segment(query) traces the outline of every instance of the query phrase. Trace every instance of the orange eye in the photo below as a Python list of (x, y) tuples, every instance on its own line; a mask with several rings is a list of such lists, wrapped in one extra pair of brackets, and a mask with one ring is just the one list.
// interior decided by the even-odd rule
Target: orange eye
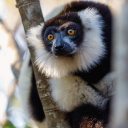
[(50, 34), (47, 36), (48, 40), (53, 40), (54, 36), (51, 34)]
[(73, 35), (75, 31), (73, 29), (69, 29), (68, 31), (68, 35)]

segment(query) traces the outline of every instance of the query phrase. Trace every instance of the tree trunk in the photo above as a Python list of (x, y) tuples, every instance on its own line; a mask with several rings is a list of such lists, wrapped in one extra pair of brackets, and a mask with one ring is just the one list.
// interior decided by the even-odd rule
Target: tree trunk
[[(35, 65), (33, 65), (34, 69), (34, 71), (36, 79), (37, 87), (39, 95), (40, 98), (42, 103), (46, 118), (48, 126), (48, 128), (69, 128), (66, 118), (66, 115), (62, 112), (59, 111), (56, 105), (53, 101), (51, 95), (48, 84), (48, 79), (45, 75), (40, 73)], [(29, 28), (30, 28), (40, 24), (40, 23), (44, 21), (41, 11), (40, 4), (39, 5), (39, 0), (16, 0), (17, 4), (16, 6), (19, 8), (20, 16), (21, 14), (22, 22), (26, 33)], [(31, 58), (32, 62), (33, 63), (35, 59), (34, 54), (33, 55), (34, 51), (30, 48), (29, 49), (31, 54)]]

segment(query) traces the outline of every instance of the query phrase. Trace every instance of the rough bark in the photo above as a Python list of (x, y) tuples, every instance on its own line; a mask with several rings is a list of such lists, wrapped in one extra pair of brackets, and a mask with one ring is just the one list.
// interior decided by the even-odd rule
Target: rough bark
[[(51, 95), (48, 84), (48, 79), (45, 75), (40, 73), (35, 65), (33, 65), (34, 69), (35, 77), (36, 77), (37, 87), (39, 95), (40, 98), (42, 103), (46, 118), (48, 124), (48, 128), (67, 128), (69, 127), (67, 121), (66, 122), (66, 117), (64, 113), (59, 111), (56, 105), (53, 101)], [(16, 6), (19, 8), (20, 16), (21, 14), (22, 22), (26, 33), (30, 27), (32, 27), (38, 25), (42, 22), (44, 21), (41, 11), (40, 7), (39, 0), (16, 0), (17, 4)], [(33, 63), (34, 61), (34, 56), (33, 51), (30, 47), (29, 49), (31, 54), (31, 59)]]

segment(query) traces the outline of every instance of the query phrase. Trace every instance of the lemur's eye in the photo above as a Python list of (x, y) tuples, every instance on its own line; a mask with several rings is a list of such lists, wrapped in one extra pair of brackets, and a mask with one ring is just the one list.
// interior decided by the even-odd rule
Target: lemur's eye
[(67, 33), (69, 34), (67, 35), (73, 35), (75, 31), (73, 29), (69, 29)]
[(51, 34), (50, 34), (47, 36), (48, 40), (53, 40), (54, 36)]

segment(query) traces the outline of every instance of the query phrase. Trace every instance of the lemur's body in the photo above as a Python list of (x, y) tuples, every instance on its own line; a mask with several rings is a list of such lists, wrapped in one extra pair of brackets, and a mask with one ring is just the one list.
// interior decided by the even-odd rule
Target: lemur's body
[[(109, 109), (109, 105), (108, 101), (113, 92), (113, 75), (110, 71), (111, 49), (111, 37), (112, 29), (111, 31), (112, 23), (111, 14), (107, 6), (98, 3), (81, 1), (79, 2), (73, 2), (65, 6), (59, 14), (41, 25), (30, 29), (27, 36), (29, 44), (35, 50), (36, 64), (41, 72), (45, 73), (50, 79), (49, 82), (52, 95), (54, 100), (62, 111), (69, 112), (70, 121), (72, 128), (78, 128), (84, 116), (92, 119), (96, 118), (96, 122), (100, 120), (104, 126), (107, 122)], [(31, 98), (30, 103), (32, 110), (35, 110), (34, 117), (39, 120), (38, 116), (40, 112), (38, 114), (38, 109), (34, 108), (34, 104), (38, 104)], [(42, 108), (40, 104), (36, 108)], [(33, 97), (33, 93), (31, 90), (31, 97)], [(40, 117), (40, 121), (45, 116)], [(41, 112), (44, 116), (42, 109)]]

